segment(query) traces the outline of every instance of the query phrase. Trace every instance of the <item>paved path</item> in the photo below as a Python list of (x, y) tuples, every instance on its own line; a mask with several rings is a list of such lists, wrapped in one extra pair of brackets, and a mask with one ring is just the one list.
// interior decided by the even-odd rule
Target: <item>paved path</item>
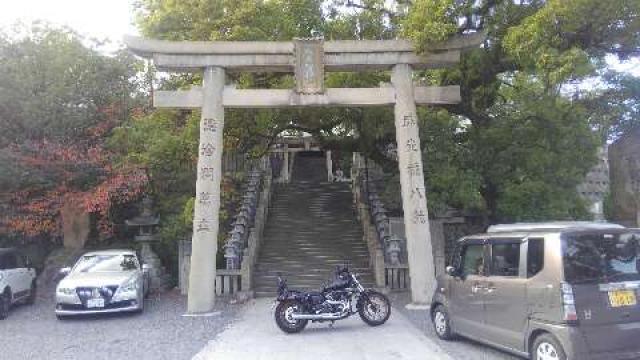
[(396, 360), (452, 360), (437, 344), (412, 325), (410, 321), (393, 308), (391, 317), (386, 324), (378, 327), (369, 327), (357, 315), (348, 319), (336, 322), (332, 329), (325, 323), (309, 324), (303, 332), (289, 335), (282, 332), (277, 326), (273, 318), (272, 300), (261, 298), (252, 301), (235, 322), (195, 356), (193, 360), (296, 360), (310, 358), (317, 360), (339, 360), (343, 359), (356, 360), (378, 360), (383, 359)]

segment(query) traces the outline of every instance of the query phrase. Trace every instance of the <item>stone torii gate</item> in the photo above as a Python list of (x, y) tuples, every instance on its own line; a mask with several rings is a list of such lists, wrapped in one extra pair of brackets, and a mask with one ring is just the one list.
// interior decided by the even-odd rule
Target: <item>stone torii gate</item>
[[(414, 87), (412, 69), (432, 69), (452, 66), (459, 62), (462, 49), (479, 46), (484, 38), (483, 34), (475, 34), (455, 38), (431, 48), (429, 54), (417, 55), (411, 42), (400, 40), (327, 41), (320, 39), (303, 39), (287, 42), (201, 42), (149, 40), (136, 37), (125, 37), (125, 43), (137, 55), (151, 59), (159, 70), (177, 72), (203, 72), (203, 85), (184, 91), (158, 91), (154, 93), (154, 105), (158, 107), (179, 108), (201, 108), (200, 137), (190, 274), (188, 296), (188, 313), (204, 313), (212, 310), (215, 302), (216, 259), (220, 198), (221, 162), (225, 108), (263, 108), (320, 106), (394, 106), (402, 201), (404, 211), (412, 302), (416, 304), (429, 304), (434, 288), (434, 267), (425, 190), (416, 105), (452, 104), (460, 102), (460, 90), (458, 86), (434, 87)], [(272, 72), (295, 73), (296, 89), (238, 89), (233, 86), (225, 86), (226, 72)], [(391, 85), (377, 88), (324, 88), (324, 71), (370, 71), (392, 70)]]

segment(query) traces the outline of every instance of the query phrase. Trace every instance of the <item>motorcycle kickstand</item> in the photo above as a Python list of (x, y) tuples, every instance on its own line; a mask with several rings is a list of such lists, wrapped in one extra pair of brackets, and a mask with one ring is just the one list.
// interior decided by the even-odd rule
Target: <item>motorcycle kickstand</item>
[(333, 319), (329, 325), (328, 324), (329, 328), (333, 328), (335, 323), (335, 322)]

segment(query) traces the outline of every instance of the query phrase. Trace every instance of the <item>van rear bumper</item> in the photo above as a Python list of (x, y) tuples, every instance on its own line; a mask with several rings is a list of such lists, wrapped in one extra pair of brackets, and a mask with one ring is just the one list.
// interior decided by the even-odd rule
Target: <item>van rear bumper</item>
[[(565, 350), (568, 359), (573, 360), (631, 360), (640, 359), (640, 335), (633, 340), (627, 336), (632, 334), (621, 331), (620, 325), (606, 326), (598, 327), (597, 329), (591, 328), (587, 330), (583, 327), (579, 326), (555, 325), (547, 325), (542, 327), (555, 336), (560, 342)], [(600, 347), (596, 350), (591, 342), (586, 341), (587, 337), (585, 331), (591, 332), (592, 337), (594, 330), (601, 334), (601, 339), (609, 345), (605, 347)]]
[(606, 359), (617, 360), (640, 359), (640, 322), (630, 322), (628, 323), (623, 323), (599, 325), (581, 325), (576, 328), (578, 334), (586, 344), (585, 351), (590, 357), (585, 356), (585, 359)]

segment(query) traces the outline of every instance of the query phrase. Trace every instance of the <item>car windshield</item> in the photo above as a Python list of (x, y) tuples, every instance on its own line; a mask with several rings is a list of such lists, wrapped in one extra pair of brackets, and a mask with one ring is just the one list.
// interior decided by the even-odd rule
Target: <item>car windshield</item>
[(563, 237), (562, 245), (565, 274), (566, 281), (570, 283), (602, 283), (640, 280), (640, 249), (639, 245), (640, 235), (629, 232), (621, 233), (592, 233), (572, 235), (567, 235)]
[(73, 272), (91, 273), (96, 272), (116, 272), (137, 270), (138, 264), (135, 256), (129, 255), (113, 254), (115, 255), (92, 255), (84, 256), (78, 261), (74, 267)]

